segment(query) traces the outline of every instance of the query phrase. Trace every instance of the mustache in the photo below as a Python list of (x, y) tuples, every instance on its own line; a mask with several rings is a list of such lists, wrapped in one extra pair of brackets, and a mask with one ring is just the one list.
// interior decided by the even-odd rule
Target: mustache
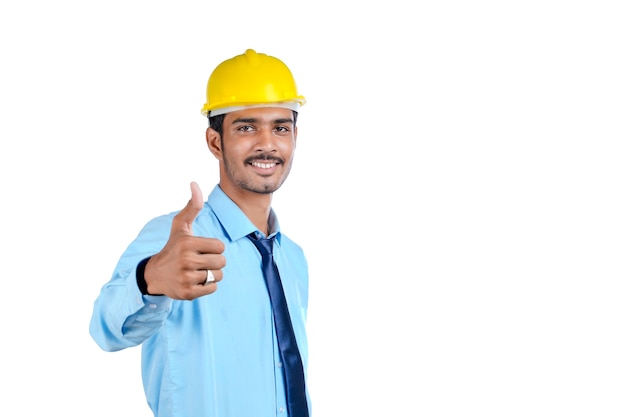
[(277, 163), (282, 164), (284, 163), (284, 159), (268, 154), (260, 154), (258, 155), (257, 155), (246, 158), (244, 162), (247, 164), (250, 164), (255, 161), (268, 161), (266, 162), (272, 161)]

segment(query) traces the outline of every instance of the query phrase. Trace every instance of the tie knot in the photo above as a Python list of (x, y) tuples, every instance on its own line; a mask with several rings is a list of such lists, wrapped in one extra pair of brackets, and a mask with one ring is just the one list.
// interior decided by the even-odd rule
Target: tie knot
[(262, 238), (258, 239), (254, 233), (247, 236), (253, 243), (257, 248), (262, 255), (269, 255), (271, 256), (273, 252), (273, 248), (274, 238)]

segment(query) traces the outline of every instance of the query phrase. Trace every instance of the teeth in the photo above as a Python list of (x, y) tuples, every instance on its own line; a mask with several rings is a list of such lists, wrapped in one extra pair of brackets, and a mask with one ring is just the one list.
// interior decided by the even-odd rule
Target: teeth
[(277, 164), (275, 162), (269, 163), (253, 162), (252, 165), (260, 168), (267, 169), (271, 168)]

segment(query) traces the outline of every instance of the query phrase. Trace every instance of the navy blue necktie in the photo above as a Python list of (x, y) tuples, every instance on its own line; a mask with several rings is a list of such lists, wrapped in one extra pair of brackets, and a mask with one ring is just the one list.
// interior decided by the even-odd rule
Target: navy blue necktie
[(274, 321), (283, 368), (283, 372), (286, 389), (287, 406), (290, 417), (308, 417), (308, 410), (303, 366), (292, 325), (279, 273), (273, 258), (273, 237), (269, 239), (257, 239), (253, 232), (248, 237), (258, 249), (262, 257), (262, 268), (273, 309)]

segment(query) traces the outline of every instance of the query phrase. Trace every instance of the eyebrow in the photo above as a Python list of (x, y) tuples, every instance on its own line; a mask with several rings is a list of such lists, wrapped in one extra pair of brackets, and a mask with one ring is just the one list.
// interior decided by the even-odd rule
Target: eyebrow
[[(254, 118), (239, 118), (234, 120), (233, 120), (232, 124), (243, 123), (258, 123), (260, 119)], [(292, 118), (280, 118), (272, 121), (273, 124), (278, 124), (293, 123), (294, 122)]]

